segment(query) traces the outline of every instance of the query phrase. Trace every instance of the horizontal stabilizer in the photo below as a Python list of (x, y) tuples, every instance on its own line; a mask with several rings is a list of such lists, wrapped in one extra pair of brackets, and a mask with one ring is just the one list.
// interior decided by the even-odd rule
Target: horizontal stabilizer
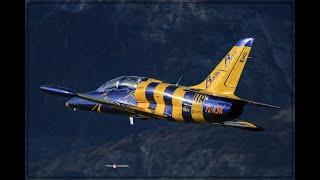
[(245, 103), (254, 105), (266, 107), (271, 108), (281, 109), (279, 108), (281, 107), (277, 106), (268, 104), (262, 103), (257, 102), (248, 100), (241, 99), (241, 101), (245, 102)]
[(256, 125), (252, 123), (244, 121), (225, 121), (227, 122), (223, 122), (223, 125), (232, 127), (237, 128), (238, 128), (251, 131), (261, 131), (265, 130), (264, 128)]

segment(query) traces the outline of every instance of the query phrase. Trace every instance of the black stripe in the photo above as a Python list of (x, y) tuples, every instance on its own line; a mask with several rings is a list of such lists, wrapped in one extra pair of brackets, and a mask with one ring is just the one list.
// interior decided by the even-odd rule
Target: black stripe
[(183, 120), (184, 118), (185, 122), (189, 122), (193, 121), (191, 113), (192, 113), (191, 108), (192, 104), (195, 94), (194, 92), (186, 92), (183, 99), (182, 108), (182, 112)]
[(163, 97), (165, 105), (165, 109), (164, 111), (166, 115), (170, 115), (172, 118), (172, 104), (173, 106), (172, 99), (172, 98), (174, 91), (180, 86), (170, 85), (165, 89)]
[(161, 83), (153, 82), (151, 82), (146, 88), (145, 93), (147, 101), (150, 103), (148, 108), (151, 109), (156, 109), (156, 104), (154, 96), (154, 92), (157, 85)]
[(197, 102), (199, 101), (200, 96), (201, 95), (197, 93), (194, 97), (194, 101)]

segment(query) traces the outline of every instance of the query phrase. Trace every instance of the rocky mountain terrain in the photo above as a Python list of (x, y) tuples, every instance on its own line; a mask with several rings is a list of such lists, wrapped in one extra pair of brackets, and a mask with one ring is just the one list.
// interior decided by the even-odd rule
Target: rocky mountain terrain
[[(290, 176), (292, 172), (291, 166), (287, 166), (288, 162), (292, 161), (292, 148), (291, 129), (290, 122), (286, 121), (279, 121), (276, 126), (263, 133), (249, 132), (237, 129), (220, 127), (213, 127), (209, 125), (181, 124), (173, 123), (170, 127), (133, 134), (116, 142), (108, 142), (101, 145), (88, 148), (74, 150), (63, 154), (51, 160), (37, 162), (31, 166), (37, 170), (34, 175), (42, 177), (45, 176), (74, 176), (78, 177), (117, 176), (189, 176), (205, 177), (212, 176), (223, 176), (227, 177), (234, 176)], [(277, 113), (271, 122), (277, 121), (278, 116), (282, 116), (282, 120), (291, 118), (289, 113)], [(107, 168), (106, 164), (128, 164), (129, 168)]]
[[(248, 176), (290, 176), (292, 172), (292, 127), (294, 103), (292, 41), (292, 22), (291, 5), (284, 3), (251, 4), (199, 3), (114, 3), (98, 4), (81, 1), (81, 3), (48, 3), (28, 4), (28, 46), (27, 73), (28, 85), (27, 89), (28, 101), (27, 109), (28, 135), (27, 139), (28, 169), (29, 175), (40, 176), (170, 176)], [(251, 52), (251, 56), (245, 68), (236, 92), (239, 97), (282, 106), (280, 112), (251, 106), (246, 107), (242, 118), (265, 127), (268, 131), (253, 133), (231, 128), (214, 127), (202, 125), (170, 123), (157, 121), (138, 121), (134, 127), (129, 127), (127, 117), (115, 116), (86, 112), (72, 112), (63, 107), (67, 99), (45, 96), (39, 92), (39, 87), (42, 83), (69, 87), (84, 92), (94, 89), (106, 81), (121, 75), (137, 75), (151, 77), (175, 83), (183, 72), (182, 85), (192, 85), (202, 81), (234, 44), (242, 37), (254, 37), (255, 41)], [(108, 169), (105, 163), (129, 163), (130, 168)]]

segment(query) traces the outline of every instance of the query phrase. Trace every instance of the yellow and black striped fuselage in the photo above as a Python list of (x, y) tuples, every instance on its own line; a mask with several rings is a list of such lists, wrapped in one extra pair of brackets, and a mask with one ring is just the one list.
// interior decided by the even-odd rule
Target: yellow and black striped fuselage
[(202, 123), (206, 122), (223, 124), (223, 125), (255, 131), (259, 131), (264, 129), (251, 123), (239, 120), (233, 120), (240, 116), (245, 104), (252, 104), (267, 107), (276, 108), (280, 107), (252, 101), (241, 99), (234, 94), (242, 72), (249, 56), (254, 38), (243, 38), (238, 41), (221, 61), (201, 83), (188, 87), (166, 83), (162, 81), (146, 77), (134, 76), (122, 76), (108, 81), (95, 90), (87, 93), (78, 93), (70, 89), (61, 87), (46, 85), (40, 86), (40, 90), (46, 93), (67, 97), (73, 97), (66, 102), (66, 106), (75, 109), (116, 114), (129, 115), (130, 122), (133, 126), (133, 117), (138, 118), (147, 119), (152, 118), (182, 122), (189, 122)]
[[(170, 117), (166, 119), (182, 122), (194, 122), (198, 123), (207, 122), (217, 122), (226, 121), (235, 118), (235, 114), (230, 114), (231, 109), (233, 104), (232, 100), (224, 99), (217, 97), (196, 92), (194, 90), (190, 91), (190, 88), (184, 86), (180, 86), (167, 83), (157, 80), (149, 78), (148, 80), (139, 82), (134, 92), (134, 96), (136, 101), (136, 106), (140, 107), (149, 111), (150, 112), (155, 112), (166, 117)], [(240, 115), (239, 112), (236, 116)]]

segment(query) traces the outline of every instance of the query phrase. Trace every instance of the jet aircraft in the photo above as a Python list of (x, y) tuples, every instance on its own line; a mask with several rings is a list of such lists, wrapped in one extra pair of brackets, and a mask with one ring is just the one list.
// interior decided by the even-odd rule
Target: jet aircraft
[(242, 99), (234, 94), (242, 72), (250, 52), (254, 39), (252, 38), (243, 38), (238, 41), (209, 75), (199, 84), (192, 86), (184, 86), (177, 84), (172, 84), (155, 79), (146, 77), (132, 76), (122, 76), (109, 81), (102, 85), (96, 90), (86, 93), (79, 93), (67, 88), (55, 86), (47, 85), (40, 86), (40, 90), (47, 93), (72, 98), (66, 102), (66, 106), (75, 110), (83, 110), (116, 114), (128, 115), (131, 125), (134, 124), (134, 118), (145, 119), (155, 118), (157, 119), (188, 123), (205, 123), (217, 125), (222, 125), (226, 127), (233, 127), (253, 131), (261, 131), (265, 129), (253, 123), (237, 119), (242, 113), (245, 105), (248, 104), (272, 108), (281, 108), (277, 106)]

